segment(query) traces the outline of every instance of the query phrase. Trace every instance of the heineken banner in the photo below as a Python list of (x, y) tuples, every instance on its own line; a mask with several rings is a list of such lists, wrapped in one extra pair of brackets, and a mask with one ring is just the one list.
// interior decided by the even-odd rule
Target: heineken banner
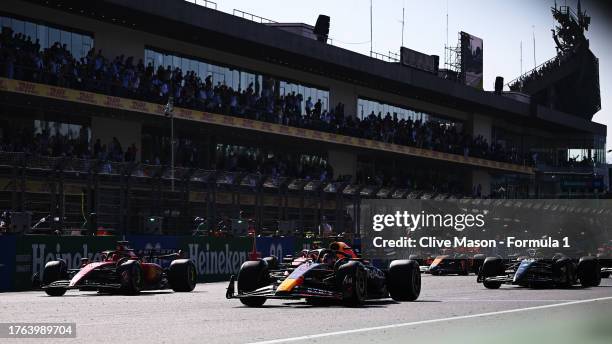
[(231, 274), (237, 274), (242, 263), (247, 260), (252, 247), (252, 238), (234, 238), (230, 239), (226, 238), (198, 237), (179, 237), (179, 246), (187, 253), (187, 257), (195, 263), (199, 278), (199, 282), (209, 282), (227, 280)]
[(14, 236), (0, 236), (0, 292), (5, 291), (9, 291), (13, 289), (13, 280), (12, 275), (14, 274), (15, 266), (15, 259), (16, 255), (15, 248), (15, 243), (16, 241)]
[(31, 288), (32, 282), (32, 274), (37, 273), (42, 274), (46, 262), (59, 259), (65, 260), (69, 268), (78, 268), (82, 258), (88, 258), (91, 260), (96, 260), (100, 259), (99, 255), (101, 251), (115, 248), (117, 239), (113, 237), (58, 236), (33, 235), (17, 237), (16, 244), (16, 249), (14, 287), (15, 290), (26, 290)]

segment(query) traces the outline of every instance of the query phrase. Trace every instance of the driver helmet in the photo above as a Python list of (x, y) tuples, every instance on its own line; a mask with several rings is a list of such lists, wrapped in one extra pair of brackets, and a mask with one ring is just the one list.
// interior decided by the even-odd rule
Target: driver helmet
[(337, 256), (340, 258), (345, 258), (345, 256), (348, 255), (352, 258), (358, 258), (357, 254), (354, 251), (349, 245), (343, 242), (334, 242), (330, 244), (329, 249), (331, 250), (338, 251), (344, 253), (345, 255), (344, 255), (340, 254)]

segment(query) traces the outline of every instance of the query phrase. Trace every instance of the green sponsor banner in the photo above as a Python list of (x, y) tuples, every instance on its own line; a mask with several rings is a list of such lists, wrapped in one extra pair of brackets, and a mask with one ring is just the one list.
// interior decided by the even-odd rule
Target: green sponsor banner
[(56, 236), (29, 235), (17, 237), (16, 246), (15, 275), (14, 286), (14, 290), (26, 290), (31, 289), (32, 283), (32, 277), (35, 272), (42, 276), (42, 272), (46, 263), (60, 258), (66, 261), (68, 268), (78, 268), (82, 258), (88, 258), (91, 260), (99, 260), (99, 253), (104, 250), (114, 249), (116, 245), (117, 237), (90, 237), (68, 236)]
[(252, 238), (220, 238), (198, 237), (178, 237), (179, 245), (187, 254), (188, 258), (192, 260), (195, 264), (198, 272), (199, 282), (208, 282), (228, 280), (230, 275), (237, 275), (242, 263), (247, 260), (252, 249)]

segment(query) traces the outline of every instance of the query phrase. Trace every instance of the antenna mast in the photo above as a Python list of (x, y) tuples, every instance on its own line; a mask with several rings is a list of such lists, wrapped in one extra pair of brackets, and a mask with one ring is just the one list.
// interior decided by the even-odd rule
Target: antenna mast
[(372, 19), (373, 15), (372, 14), (373, 10), (372, 8), (373, 4), (373, 0), (370, 0), (370, 57), (372, 57), (373, 47), (373, 23)]

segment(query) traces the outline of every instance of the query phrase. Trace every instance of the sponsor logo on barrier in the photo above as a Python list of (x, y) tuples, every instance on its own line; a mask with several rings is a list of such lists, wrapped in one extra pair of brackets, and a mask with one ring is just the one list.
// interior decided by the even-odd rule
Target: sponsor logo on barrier
[(109, 96), (106, 96), (103, 105), (114, 108), (123, 108), (122, 102), (121, 98)]
[(231, 250), (229, 244), (225, 244), (222, 250), (211, 249), (210, 243), (203, 244), (191, 243), (188, 246), (189, 258), (193, 261), (197, 268), (198, 274), (203, 275), (220, 275), (237, 274), (242, 263), (247, 260), (247, 252)]
[(18, 92), (29, 94), (35, 94), (33, 95), (39, 94), (37, 93), (35, 84), (26, 82), (18, 82), (16, 89), (17, 93)]
[(50, 97), (62, 99), (68, 99), (66, 89), (54, 87), (50, 87), (48, 91), (48, 94)]
[(63, 252), (61, 246), (58, 242), (54, 247), (49, 247), (45, 244), (32, 244), (31, 267), (32, 273), (37, 273), (42, 274), (45, 264), (50, 261), (61, 259), (66, 261), (68, 268), (77, 268), (80, 266), (82, 258), (88, 258), (92, 261), (100, 260), (100, 252), (91, 252), (87, 243), (82, 244), (80, 252)]
[(77, 101), (79, 101), (92, 104), (97, 104), (97, 102), (93, 93), (83, 92), (79, 92), (77, 97)]
[(148, 112), (148, 110), (147, 103), (146, 103), (142, 101), (138, 101), (134, 100), (131, 104), (131, 109), (142, 112)]

